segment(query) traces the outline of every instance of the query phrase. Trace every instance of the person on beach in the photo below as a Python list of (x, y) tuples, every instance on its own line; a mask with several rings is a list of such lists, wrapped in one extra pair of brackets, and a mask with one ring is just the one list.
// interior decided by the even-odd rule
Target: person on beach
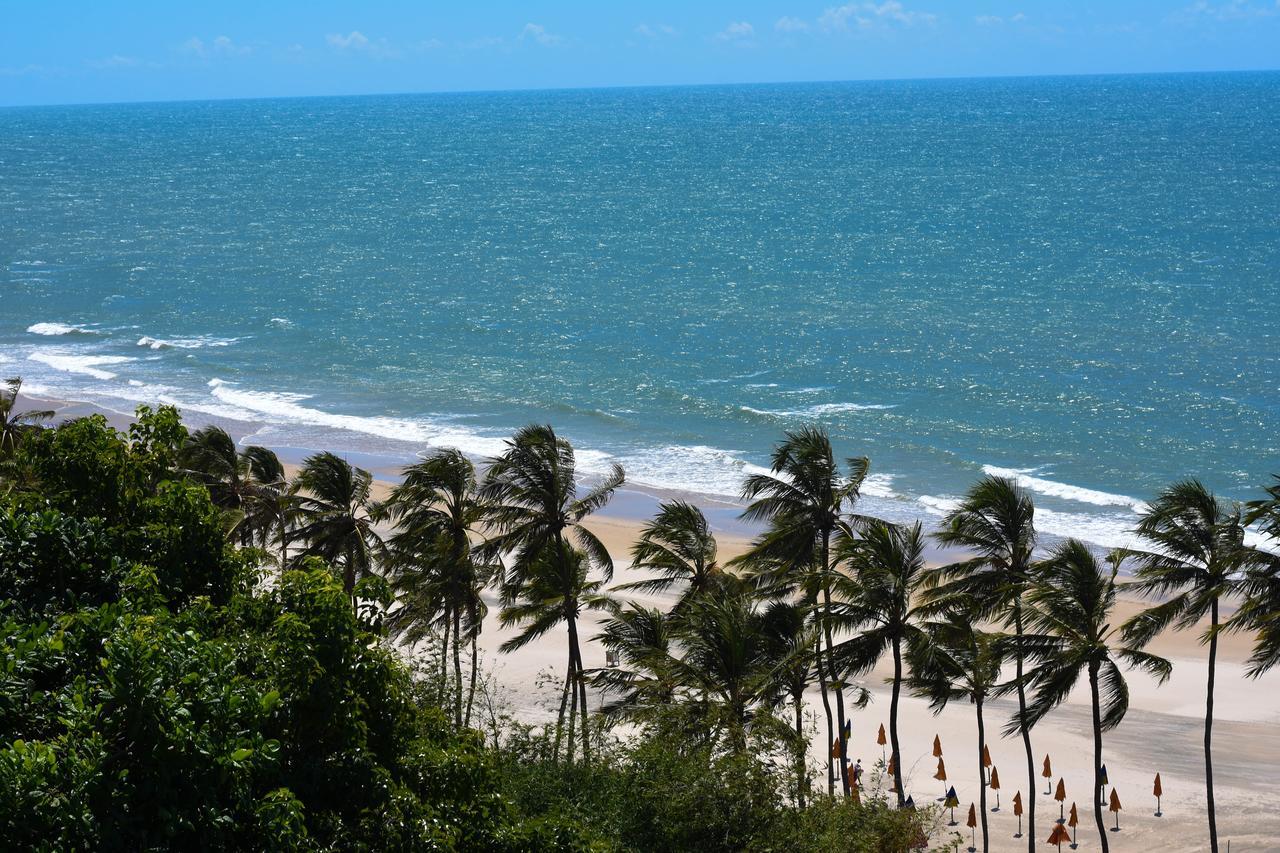
[(861, 786), (861, 778), (863, 773), (863, 769), (860, 758), (855, 763), (853, 770), (853, 779), (854, 785), (860, 788)]

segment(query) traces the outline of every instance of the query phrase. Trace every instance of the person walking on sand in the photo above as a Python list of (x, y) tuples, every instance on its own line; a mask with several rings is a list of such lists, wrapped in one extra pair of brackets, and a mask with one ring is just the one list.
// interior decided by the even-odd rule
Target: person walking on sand
[(863, 773), (863, 769), (860, 758), (855, 763), (853, 770), (853, 778), (854, 784), (860, 788), (861, 786), (861, 778)]

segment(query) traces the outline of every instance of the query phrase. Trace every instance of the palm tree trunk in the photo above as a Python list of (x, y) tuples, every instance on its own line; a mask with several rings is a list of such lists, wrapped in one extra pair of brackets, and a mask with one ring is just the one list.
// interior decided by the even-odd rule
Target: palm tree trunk
[(474, 628), (471, 638), (471, 653), (470, 676), (464, 723), (464, 726), (469, 728), (472, 715), (478, 672), (478, 628)]
[(900, 639), (895, 636), (893, 644), (894, 676), (891, 695), (890, 718), (890, 729), (891, 751), (894, 767), (894, 780), (898, 804), (901, 808), (905, 803), (905, 796), (902, 775), (902, 767), (898, 731), (898, 711), (900, 692), (902, 680), (902, 661)]
[(1037, 784), (1029, 728), (1027, 724), (1026, 696), (1024, 681), (1023, 623), (1020, 599), (1015, 599), (1013, 607), (1016, 637), (1015, 652), (1017, 691), (1019, 709), (1018, 724), (1025, 751), (1028, 779), (1027, 820), (1028, 853), (1035, 853), (1036, 844), (1035, 825), (1035, 808)]
[(823, 616), (823, 628), (827, 657), (827, 668), (835, 688), (837, 714), (838, 734), (840, 741), (839, 774), (843, 794), (847, 797), (849, 793), (849, 780), (847, 776), (847, 745), (845, 735), (845, 714), (843, 686), (837, 675), (829, 618), (831, 606), (830, 586), (828, 580), (830, 569), (830, 532), (824, 534), (822, 546), (822, 571), (824, 611)]
[(461, 730), (462, 724), (462, 703), (463, 685), (460, 656), (460, 648), (462, 641), (460, 631), (460, 608), (454, 606), (453, 611), (453, 660), (455, 683), (454, 695), (455, 727)]
[(1218, 601), (1215, 597), (1211, 605), (1211, 630), (1209, 651), (1205, 725), (1204, 732), (1205, 776), (1207, 799), (1207, 808), (1211, 853), (1218, 853), (1218, 845), (1213, 780), (1212, 751), (1212, 735), (1216, 658), (1218, 638), (1217, 631), (1219, 616)]
[(562, 698), (559, 709), (554, 739), (552, 759), (553, 763), (558, 762), (562, 731), (563, 731), (566, 708), (568, 702), (572, 671), (572, 656), (570, 656), (562, 689)]
[(834, 758), (831, 754), (831, 746), (834, 742), (833, 720), (824, 666), (820, 635), (815, 635), (815, 659), (822, 701), (824, 707), (827, 731), (827, 738), (825, 743), (827, 759), (828, 796), (834, 796)]
[(567, 686), (570, 694), (570, 703), (568, 715), (568, 728), (566, 734), (566, 762), (569, 766), (573, 765), (576, 746), (575, 736), (576, 732), (576, 723), (579, 694), (576, 688), (576, 660), (571, 647), (570, 654), (569, 673)]
[(1089, 666), (1089, 680), (1091, 693), (1094, 757), (1094, 783), (1092, 795), (1095, 820), (1100, 836), (1102, 853), (1109, 853), (1109, 843), (1105, 826), (1101, 799), (1102, 779), (1101, 771), (1102, 759), (1102, 735), (1099, 688), (1098, 680), (1099, 664), (1092, 662)]
[(803, 719), (802, 715), (803, 701), (803, 692), (793, 694), (794, 722), (794, 729), (796, 740), (796, 746), (797, 802), (798, 808), (802, 809), (806, 808), (806, 747), (803, 732)]
[(983, 759), (986, 751), (985, 728), (983, 714), (983, 697), (979, 694), (974, 697), (976, 708), (978, 739), (979, 800), (979, 809), (981, 829), (983, 834), (982, 853), (989, 853), (989, 832), (987, 810), (987, 787)]
[(583, 744), (583, 761), (585, 766), (590, 763), (590, 754), (588, 716), (584, 674), (579, 639), (576, 626), (576, 618), (570, 617), (569, 622), (569, 629), (571, 652), (574, 663), (576, 699), (581, 720), (581, 732)]
[(439, 683), (437, 691), (437, 703), (444, 709), (448, 692), (448, 656), (451, 621), (446, 607), (443, 622), (444, 630), (441, 648)]

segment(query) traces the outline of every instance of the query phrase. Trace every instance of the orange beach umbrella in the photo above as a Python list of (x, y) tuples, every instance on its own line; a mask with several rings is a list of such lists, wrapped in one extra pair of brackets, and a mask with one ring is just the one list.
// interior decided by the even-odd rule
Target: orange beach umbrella
[(1162, 812), (1160, 802), (1163, 793), (1160, 773), (1157, 772), (1154, 780), (1153, 793), (1157, 800), (1157, 810), (1154, 815), (1161, 818)]
[(1066, 827), (1061, 824), (1055, 824), (1051, 835), (1048, 839), (1048, 844), (1056, 844), (1060, 851), (1062, 843), (1071, 841), (1070, 835)]
[(879, 727), (877, 738), (877, 744), (883, 746), (887, 743), (885, 728), (882, 723)]
[(992, 767), (992, 761), (990, 755), (988, 746), (984, 745), (983, 747), (982, 760), (983, 767)]
[(1061, 823), (1065, 820), (1064, 805), (1066, 794), (1064, 778), (1060, 778), (1054, 794), (1054, 799), (1060, 802), (1060, 817), (1058, 822)]
[(1067, 821), (1067, 825), (1073, 828), (1077, 826), (1079, 822), (1076, 803), (1074, 801)]
[(997, 801), (995, 806), (990, 810), (997, 813), (1000, 809), (1000, 783), (997, 769), (994, 765), (991, 769), (991, 777), (989, 783), (989, 787), (996, 792)]
[(1115, 814), (1115, 825), (1112, 831), (1119, 831), (1119, 813), (1122, 809), (1121, 803), (1115, 788), (1113, 785), (1111, 792), (1108, 810)]
[(1016, 791), (1014, 796), (1013, 803), (1014, 814), (1018, 819), (1018, 830), (1014, 837), (1017, 838), (1022, 838), (1022, 823), (1023, 805), (1020, 791)]
[(1046, 754), (1043, 765), (1042, 775), (1046, 780), (1046, 794), (1050, 794), (1052, 790), (1050, 787), (1051, 783), (1052, 771), (1049, 754)]
[(969, 850), (976, 851), (976, 834), (977, 818), (975, 805), (971, 803), (967, 819), (966, 824), (971, 830), (971, 845)]
[(946, 782), (947, 777), (944, 760), (940, 756), (937, 768), (934, 778)]
[(943, 754), (939, 736), (935, 734), (935, 738), (933, 744), (933, 751), (932, 753), (934, 757), (941, 757)]

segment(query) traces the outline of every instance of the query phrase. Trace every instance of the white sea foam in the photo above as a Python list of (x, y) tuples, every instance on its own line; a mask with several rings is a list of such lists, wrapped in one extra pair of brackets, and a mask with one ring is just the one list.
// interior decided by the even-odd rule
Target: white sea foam
[(748, 475), (769, 473), (767, 469), (744, 460), (736, 452), (702, 445), (668, 445), (620, 454), (616, 460), (623, 465), (629, 483), (656, 488), (719, 497), (737, 498), (741, 493), (744, 480)]
[(898, 496), (891, 486), (894, 475), (886, 473), (872, 473), (867, 475), (861, 487), (861, 495), (879, 498), (894, 498)]
[(236, 342), (238, 338), (219, 338), (208, 336), (189, 338), (182, 338), (162, 339), (149, 336), (142, 336), (137, 342), (137, 346), (145, 347), (155, 350), (171, 348), (184, 349), (197, 349), (207, 347), (226, 347)]
[(93, 330), (89, 329), (82, 325), (51, 322), (40, 322), (27, 327), (27, 332), (44, 336), (58, 336), (80, 334), (96, 334)]
[(896, 408), (891, 404), (826, 403), (793, 410), (780, 410), (760, 409), (744, 405), (739, 407), (743, 411), (767, 417), (785, 419), (811, 419), (836, 414), (861, 411), (876, 410), (884, 410)]
[(1125, 506), (1138, 513), (1144, 512), (1147, 507), (1144, 502), (1132, 497), (1089, 489), (1029, 475), (1033, 469), (1011, 469), (988, 465), (984, 465), (982, 470), (990, 476), (1011, 478), (1024, 488), (1040, 494), (1100, 506)]
[(117, 374), (109, 371), (98, 369), (102, 366), (121, 364), (133, 361), (136, 359), (120, 356), (108, 356), (74, 355), (61, 352), (37, 351), (28, 356), (29, 360), (42, 363), (63, 372), (87, 375), (104, 381), (115, 378)]
[(275, 317), (268, 320), (269, 324), (278, 327), (288, 327), (293, 325), (292, 321), (287, 318)]
[(933, 515), (943, 516), (959, 507), (961, 503), (959, 498), (928, 495), (923, 495), (916, 498), (916, 502), (927, 512)]

